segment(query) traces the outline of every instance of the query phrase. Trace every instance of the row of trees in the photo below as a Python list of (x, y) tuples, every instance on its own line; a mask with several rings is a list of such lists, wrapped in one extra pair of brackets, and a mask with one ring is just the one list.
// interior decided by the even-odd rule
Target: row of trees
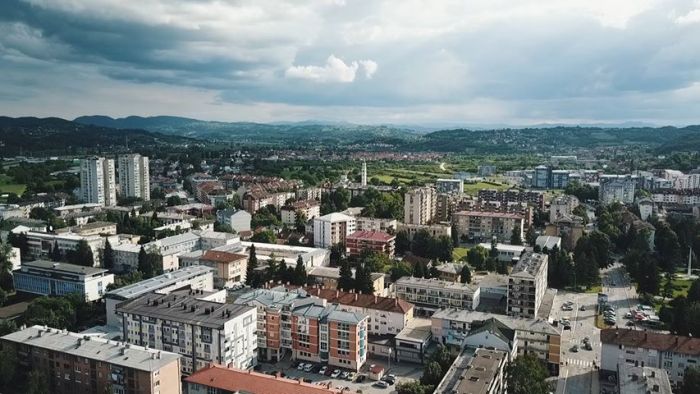
[(342, 211), (350, 207), (363, 207), (362, 214), (364, 216), (380, 218), (389, 218), (403, 220), (404, 208), (403, 193), (399, 192), (393, 193), (384, 193), (377, 191), (374, 187), (369, 187), (364, 193), (351, 198), (349, 191), (344, 188), (339, 188), (323, 195), (321, 199), (321, 214), (324, 215), (329, 213)]
[(414, 234), (413, 239), (410, 239), (407, 231), (399, 231), (396, 235), (396, 253), (402, 255), (409, 251), (416, 256), (443, 261), (452, 261), (453, 257), (452, 253), (454, 248), (453, 240), (447, 236), (433, 237), (425, 230), (420, 230)]
[(259, 288), (269, 281), (288, 283), (295, 285), (302, 286), (307, 284), (308, 278), (304, 262), (300, 254), (298, 257), (295, 266), (287, 266), (286, 262), (283, 258), (279, 263), (273, 255), (268, 259), (267, 266), (264, 270), (258, 269), (259, 264), (254, 243), (249, 250), (249, 256), (246, 273), (246, 284), (254, 288)]

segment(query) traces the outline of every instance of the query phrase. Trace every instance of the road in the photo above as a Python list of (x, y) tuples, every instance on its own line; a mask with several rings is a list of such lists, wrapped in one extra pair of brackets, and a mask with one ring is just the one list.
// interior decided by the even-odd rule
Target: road
[[(572, 324), (571, 330), (562, 330), (562, 364), (560, 370), (560, 377), (557, 387), (557, 394), (579, 394), (600, 393), (598, 371), (595, 366), (599, 366), (601, 349), (600, 336), (600, 330), (595, 325), (597, 294), (593, 293), (574, 293), (559, 291), (555, 297), (551, 317), (557, 320), (567, 316)], [(601, 276), (604, 293), (608, 294), (609, 303), (615, 307), (619, 326), (623, 328), (627, 321), (623, 316), (638, 303), (636, 290), (631, 285), (621, 264), (616, 264), (611, 267), (601, 271)], [(574, 311), (561, 311), (561, 305), (567, 301), (574, 302)], [(590, 339), (593, 350), (589, 352), (582, 347), (585, 336)], [(571, 350), (574, 344), (579, 346), (578, 353)], [(586, 310), (580, 311), (581, 305)]]

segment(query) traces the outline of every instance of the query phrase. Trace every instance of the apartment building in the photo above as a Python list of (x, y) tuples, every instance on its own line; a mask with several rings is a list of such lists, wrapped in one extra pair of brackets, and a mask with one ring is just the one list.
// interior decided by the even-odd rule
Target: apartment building
[(118, 157), (119, 188), (121, 197), (134, 197), (146, 201), (150, 200), (149, 158), (138, 154), (130, 154), (126, 155), (122, 155)]
[(499, 190), (495, 189), (481, 189), (478, 193), (478, 201), (482, 203), (499, 203), (503, 205), (508, 205), (514, 203), (525, 203), (539, 209), (544, 209), (544, 193), (540, 191), (525, 191), (518, 189)]
[(473, 322), (482, 322), (492, 318), (496, 319), (510, 328), (515, 330), (518, 338), (517, 354), (521, 356), (525, 354), (534, 354), (546, 365), (551, 375), (556, 376), (559, 372), (559, 365), (561, 358), (561, 333), (545, 320), (515, 317), (481, 312), (463, 310), (456, 308), (447, 308), (436, 311), (431, 317), (433, 340), (439, 343), (463, 347), (468, 336)]
[(363, 251), (368, 250), (385, 254), (391, 258), (393, 258), (395, 250), (395, 242), (396, 236), (377, 231), (356, 231), (346, 237), (345, 245), (349, 256), (359, 256)]
[(114, 270), (118, 272), (131, 272), (138, 269), (138, 255), (142, 247), (148, 253), (152, 253), (156, 254), (158, 261), (164, 272), (172, 271), (179, 268), (179, 255), (201, 248), (201, 233), (188, 232), (181, 234), (164, 238), (141, 245), (137, 245), (132, 243), (124, 243), (113, 246), (114, 256)]
[(209, 292), (213, 290), (214, 276), (214, 270), (209, 267), (197, 265), (190, 267), (186, 267), (135, 283), (105, 293), (106, 313), (107, 325), (110, 327), (122, 328), (122, 322), (121, 317), (116, 312), (116, 305), (124, 301), (130, 300), (152, 292), (157, 292), (161, 294), (167, 294), (175, 290), (185, 288)]
[(437, 193), (459, 194), (463, 194), (464, 190), (464, 181), (461, 179), (446, 179), (442, 178), (436, 180), (436, 185), (435, 183)]
[(94, 266), (100, 266), (102, 257), (101, 251), (104, 247), (105, 242), (105, 238), (95, 235), (84, 236), (73, 233), (64, 233), (58, 234), (42, 232), (28, 231), (26, 233), (28, 249), (28, 255), (35, 259), (47, 258), (52, 250), (57, 247), (65, 257), (69, 252), (73, 252), (81, 241), (85, 241), (93, 254), (93, 258)]
[(356, 216), (356, 231), (379, 231), (389, 233), (395, 233), (397, 229), (399, 223), (396, 219), (378, 218), (364, 217), (360, 216)]
[(218, 211), (216, 215), (219, 223), (230, 226), (233, 230), (239, 233), (246, 231), (251, 231), (251, 222), (252, 218), (251, 214), (244, 210), (228, 209), (224, 209)]
[(548, 224), (545, 229), (545, 235), (550, 236), (555, 236), (561, 238), (563, 246), (572, 251), (579, 239), (583, 236), (585, 228), (583, 222), (583, 218), (573, 215), (568, 216), (564, 215), (553, 222)]
[(665, 394), (672, 394), (673, 390), (667, 372), (663, 369), (647, 367), (639, 367), (627, 364), (618, 364), (617, 378), (617, 393), (622, 394), (650, 394), (654, 393)]
[(17, 359), (17, 373), (27, 376), (32, 369), (43, 371), (47, 379), (49, 392), (59, 394), (90, 393), (112, 393), (137, 394), (181, 393), (180, 370), (180, 358), (177, 354), (108, 340), (97, 336), (90, 336), (42, 326), (32, 326), (10, 334), (0, 338), (0, 347), (14, 352)]
[(658, 190), (653, 193), (651, 197), (654, 203), (673, 204), (684, 206), (694, 206), (700, 204), (700, 189), (683, 190), (667, 189), (662, 190)]
[(274, 362), (290, 354), (293, 359), (317, 362), (325, 362), (330, 365), (358, 371), (366, 361), (367, 353), (368, 316), (353, 312), (336, 303), (332, 304), (318, 297), (311, 297), (303, 290), (289, 292), (275, 289), (257, 289), (240, 297), (233, 302), (237, 305), (248, 305), (256, 308), (258, 314), (257, 327), (257, 334), (260, 357)]
[(539, 253), (527, 252), (522, 256), (509, 275), (508, 286), (507, 313), (511, 315), (529, 318), (533, 318), (537, 316), (543, 298), (547, 287), (548, 261), (548, 255)]
[(601, 370), (612, 372), (617, 372), (619, 366), (624, 364), (642, 368), (647, 367), (663, 369), (667, 372), (672, 386), (676, 390), (682, 385), (685, 369), (690, 366), (697, 366), (700, 361), (700, 338), (681, 336), (657, 332), (611, 328), (601, 330), (600, 337), (602, 345), (601, 356)]
[(451, 237), (452, 233), (452, 227), (448, 224), (432, 224), (428, 225), (410, 224), (399, 223), (398, 227), (398, 231), (404, 231), (407, 233), (409, 240), (412, 240), (416, 233), (420, 231), (426, 231), (431, 237), (438, 238), (442, 236)]
[(436, 221), (441, 222), (448, 222), (451, 220), (452, 214), (456, 209), (463, 197), (457, 194), (442, 193), (438, 193), (436, 197)]
[(257, 363), (257, 347), (256, 330), (257, 312), (256, 308), (243, 305), (235, 305), (199, 299), (189, 295), (152, 293), (118, 304), (116, 310), (122, 317), (122, 337), (129, 343), (180, 354), (182, 373), (187, 375), (212, 363), (244, 369), (253, 368)]
[(551, 172), (550, 189), (564, 189), (568, 186), (570, 178), (570, 170), (552, 170)]
[(80, 160), (80, 199), (84, 202), (98, 204), (102, 206), (113, 206), (117, 204), (116, 193), (115, 170), (115, 164), (113, 159), (106, 159), (103, 157), (98, 157), (94, 156)]
[(214, 282), (214, 286), (219, 289), (232, 287), (234, 284), (245, 282), (247, 265), (249, 256), (245, 255), (222, 251), (212, 250), (200, 251), (200, 256), (196, 259), (197, 264), (207, 266), (215, 269)]
[(579, 205), (579, 200), (575, 196), (569, 195), (564, 195), (553, 198), (550, 204), (550, 217), (549, 221), (552, 223), (561, 218), (565, 216), (569, 216), (573, 214), (573, 210)]
[[(308, 273), (309, 278), (314, 281), (317, 285), (327, 289), (337, 289), (338, 283), (340, 276), (340, 267), (335, 267), (319, 266), (311, 269)], [(374, 291), (373, 294), (381, 296), (385, 294), (385, 274), (381, 272), (374, 272), (370, 274)], [(351, 267), (353, 279), (355, 277), (356, 269)]]
[(105, 293), (108, 285), (114, 283), (114, 276), (105, 269), (41, 260), (23, 262), (19, 269), (13, 272), (14, 287), (17, 291), (48, 296), (63, 296), (71, 294), (79, 294), (88, 302), (95, 301), (101, 299)]
[(345, 243), (347, 235), (351, 234), (355, 232), (356, 224), (355, 218), (341, 213), (333, 213), (318, 217), (313, 220), (314, 244), (316, 248), (329, 248), (334, 245), (340, 243)]
[(462, 211), (453, 213), (453, 224), (460, 238), (464, 239), (484, 241), (489, 241), (495, 237), (500, 242), (510, 242), (511, 237), (514, 229), (519, 230), (520, 234), (524, 234), (525, 219), (523, 215), (514, 213), (481, 211)]
[(636, 180), (630, 175), (601, 175), (599, 182), (599, 203), (605, 205), (615, 202), (619, 202), (625, 204), (632, 204), (634, 201), (636, 186)]
[(184, 394), (240, 393), (261, 394), (338, 394), (338, 391), (327, 384), (322, 385), (305, 382), (301, 379), (284, 378), (278, 375), (271, 375), (248, 370), (244, 370), (233, 368), (227, 368), (217, 365), (211, 365), (197, 371), (184, 379)]
[(404, 223), (409, 224), (425, 225), (430, 224), (435, 220), (436, 212), (436, 192), (434, 188), (426, 187), (421, 187), (419, 188), (414, 188), (406, 192), (404, 196)]
[(83, 237), (101, 235), (117, 235), (117, 227), (116, 223), (110, 222), (97, 221), (55, 230), (57, 234), (72, 233)]
[(477, 349), (465, 348), (455, 360), (443, 379), (433, 393), (440, 394), (500, 394), (506, 392), (505, 369), (508, 357), (504, 351), (483, 348)]
[(293, 227), (297, 221), (297, 216), (300, 215), (305, 218), (304, 222), (308, 221), (320, 216), (320, 202), (313, 200), (305, 200), (301, 201), (297, 201), (283, 206), (280, 210), (282, 221), (282, 223)]
[(455, 307), (470, 310), (474, 310), (478, 307), (480, 299), (480, 288), (467, 283), (459, 283), (435, 279), (430, 279), (411, 277), (402, 277), (395, 282), (396, 297), (414, 304), (419, 315), (428, 315), (444, 307)]

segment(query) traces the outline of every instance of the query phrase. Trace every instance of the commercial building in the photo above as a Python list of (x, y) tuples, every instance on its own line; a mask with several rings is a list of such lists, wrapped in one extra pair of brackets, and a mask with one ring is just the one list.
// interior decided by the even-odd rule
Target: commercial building
[(41, 326), (32, 326), (10, 334), (0, 338), (0, 346), (15, 353), (17, 361), (17, 373), (27, 375), (32, 370), (43, 371), (47, 379), (49, 392), (59, 394), (88, 393), (148, 393), (152, 394), (167, 393), (181, 393), (180, 370), (180, 357), (176, 354), (108, 340), (95, 336), (89, 336)]
[(520, 234), (524, 234), (524, 227), (525, 219), (522, 215), (514, 213), (479, 211), (461, 211), (453, 213), (453, 224), (460, 238), (469, 240), (488, 241), (495, 238), (500, 242), (510, 242), (514, 229), (518, 230)]
[(122, 198), (129, 197), (134, 197), (146, 201), (150, 200), (149, 158), (138, 154), (130, 154), (118, 156), (119, 190)]
[(549, 188), (552, 189), (564, 189), (568, 186), (570, 177), (570, 171), (566, 170), (551, 170), (551, 178)]
[(397, 362), (408, 362), (424, 364), (425, 363), (427, 351), (430, 346), (432, 337), (431, 323), (430, 319), (414, 318), (409, 321), (407, 326), (402, 329), (394, 338), (394, 352)]
[(96, 156), (80, 160), (80, 199), (84, 202), (98, 204), (102, 206), (113, 206), (117, 204), (116, 194), (115, 171), (115, 167), (114, 160)]
[(518, 341), (517, 352), (519, 356), (526, 354), (534, 354), (546, 365), (551, 375), (558, 375), (561, 351), (561, 333), (544, 319), (534, 319), (515, 317), (481, 312), (469, 311), (453, 308), (437, 310), (431, 317), (433, 336), (433, 340), (439, 343), (463, 347), (473, 322), (481, 322), (494, 317), (507, 326), (517, 332)]
[(430, 279), (411, 277), (402, 277), (396, 281), (395, 285), (396, 297), (416, 305), (416, 312), (420, 315), (429, 315), (439, 309), (445, 307), (454, 307), (469, 310), (474, 310), (478, 307), (480, 299), (480, 288), (467, 283), (458, 283), (436, 279)]
[(318, 217), (313, 220), (314, 244), (317, 248), (329, 248), (334, 245), (340, 243), (345, 243), (347, 235), (351, 234), (355, 232), (356, 222), (355, 218), (341, 213), (333, 213)]
[(254, 371), (223, 367), (218, 365), (211, 365), (197, 371), (184, 379), (184, 394), (240, 393), (257, 394), (338, 394), (337, 390), (328, 385), (322, 385), (305, 382), (301, 379), (296, 380), (279, 376), (260, 373)]
[(251, 214), (244, 210), (227, 209), (223, 209), (218, 211), (216, 215), (219, 223), (230, 226), (233, 230), (239, 233), (246, 231), (251, 231), (251, 222), (252, 218)]
[(243, 305), (235, 305), (204, 300), (181, 294), (164, 294), (150, 293), (117, 305), (116, 312), (122, 316), (122, 332), (124, 340), (130, 343), (180, 354), (182, 373), (187, 375), (212, 363), (244, 369), (254, 367), (257, 363), (256, 308)]
[(630, 175), (601, 175), (599, 182), (599, 203), (603, 205), (607, 205), (615, 202), (619, 202), (625, 204), (632, 204), (634, 201), (636, 186), (636, 180)]
[(377, 231), (356, 231), (346, 237), (345, 245), (349, 256), (359, 256), (363, 251), (367, 250), (385, 254), (391, 258), (393, 258), (395, 249), (395, 242), (396, 236)]
[(461, 179), (436, 179), (436, 189), (438, 193), (461, 194), (464, 192), (464, 181)]
[(533, 188), (546, 189), (550, 188), (551, 182), (552, 171), (550, 167), (543, 165), (535, 167), (533, 176), (532, 185)]
[(482, 348), (477, 349), (471, 348), (465, 348), (455, 360), (434, 392), (436, 394), (500, 394), (506, 392), (506, 381), (504, 372), (508, 359), (506, 352), (498, 350)]
[(609, 372), (618, 372), (618, 366), (625, 364), (637, 367), (647, 367), (663, 369), (668, 373), (668, 377), (674, 389), (678, 388), (682, 385), (685, 369), (690, 366), (696, 366), (700, 361), (700, 338), (681, 336), (656, 332), (625, 329), (610, 328), (601, 330), (600, 337), (602, 346), (601, 355), (601, 370)]
[[(124, 243), (113, 246), (114, 256), (114, 270), (118, 272), (131, 272), (138, 269), (138, 255), (142, 247), (148, 253), (153, 253), (157, 259), (157, 262), (165, 273), (179, 268), (179, 264), (178, 255), (190, 252), (200, 248), (203, 242), (207, 240), (211, 243), (217, 244), (215, 234), (206, 235), (213, 232), (188, 232), (181, 234), (172, 236), (153, 241), (146, 244), (140, 245), (129, 243)], [(230, 233), (226, 237), (233, 237)], [(201, 236), (205, 233), (205, 237)], [(225, 238), (222, 242), (226, 242)]]
[(528, 252), (522, 256), (518, 262), (513, 268), (509, 276), (507, 308), (507, 313), (511, 315), (529, 318), (533, 318), (537, 316), (541, 304), (547, 287), (548, 255), (544, 254)]
[[(527, 248), (527, 246), (498, 243), (495, 245), (498, 253), (497, 257), (498, 261), (511, 263), (512, 262), (519, 260), (520, 256), (524, 253)], [(478, 245), (490, 252), (492, 245), (491, 243), (481, 243)]]
[(186, 288), (194, 290), (200, 290), (208, 292), (213, 291), (214, 275), (214, 270), (209, 267), (196, 265), (195, 266), (183, 268), (110, 291), (105, 294), (107, 326), (113, 327), (122, 328), (121, 316), (116, 313), (116, 305), (124, 301), (130, 300), (152, 292), (157, 292), (161, 294), (167, 294), (175, 290)]
[(301, 201), (297, 201), (283, 206), (280, 210), (282, 223), (291, 226), (296, 225), (299, 215), (304, 218), (304, 222), (308, 221), (320, 216), (320, 203), (315, 200), (305, 200)]
[(368, 316), (353, 312), (336, 303), (329, 303), (325, 300), (317, 297), (308, 297), (304, 290), (288, 292), (271, 289), (259, 289), (235, 299), (236, 305), (249, 305), (255, 307), (259, 316), (257, 328), (258, 347), (262, 349), (260, 356), (268, 360), (277, 361), (289, 353), (293, 359), (317, 362), (325, 362), (330, 365), (358, 371), (366, 361), (367, 354)]
[(436, 199), (437, 195), (435, 189), (428, 187), (422, 187), (418, 188), (414, 188), (406, 192), (404, 196), (404, 224), (410, 224), (423, 225), (430, 224), (435, 220), (436, 212)]
[(63, 296), (71, 294), (78, 294), (89, 302), (101, 299), (105, 293), (108, 285), (114, 283), (114, 276), (105, 269), (41, 260), (24, 262), (19, 269), (13, 272), (14, 287), (17, 291), (48, 296)]

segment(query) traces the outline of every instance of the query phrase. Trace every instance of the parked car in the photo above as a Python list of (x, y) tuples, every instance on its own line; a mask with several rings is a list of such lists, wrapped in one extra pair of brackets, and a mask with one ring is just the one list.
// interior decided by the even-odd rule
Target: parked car
[(356, 382), (359, 383), (363, 383), (366, 379), (367, 378), (366, 375), (362, 374), (361, 374), (357, 376)]
[(353, 381), (354, 381), (357, 375), (355, 372), (350, 372), (347, 378), (348, 380)]
[(328, 368), (324, 374), (324, 375), (329, 377), (333, 374), (334, 370), (329, 368)]
[(307, 372), (311, 372), (311, 371), (313, 368), (313, 364), (309, 363), (307, 363), (304, 368), (304, 371)]
[(593, 350), (592, 346), (589, 341), (584, 344), (584, 348), (589, 351)]
[(376, 381), (372, 386), (385, 389), (386, 387), (387, 389), (389, 385), (386, 382), (382, 381)]
[(634, 322), (630, 320), (631, 321), (627, 321), (626, 324), (626, 326), (629, 327), (635, 326), (635, 323)]
[(343, 371), (342, 373), (341, 371), (340, 378), (343, 379), (347, 379), (349, 375), (349, 372), (345, 371)]
[(581, 305), (579, 309), (581, 311), (585, 311), (586, 309), (585, 305)]
[(325, 374), (328, 369), (328, 367), (327, 366), (323, 366), (319, 371), (318, 373), (322, 375), (326, 375)]
[(301, 371), (304, 370), (304, 369), (306, 365), (305, 363), (299, 363), (298, 367), (297, 365), (297, 370)]
[(340, 376), (341, 372), (341, 371), (337, 369), (333, 371), (331, 375), (332, 378), (338, 378)]
[(578, 345), (574, 345), (571, 349), (572, 352), (578, 352), (579, 348), (578, 349)]

